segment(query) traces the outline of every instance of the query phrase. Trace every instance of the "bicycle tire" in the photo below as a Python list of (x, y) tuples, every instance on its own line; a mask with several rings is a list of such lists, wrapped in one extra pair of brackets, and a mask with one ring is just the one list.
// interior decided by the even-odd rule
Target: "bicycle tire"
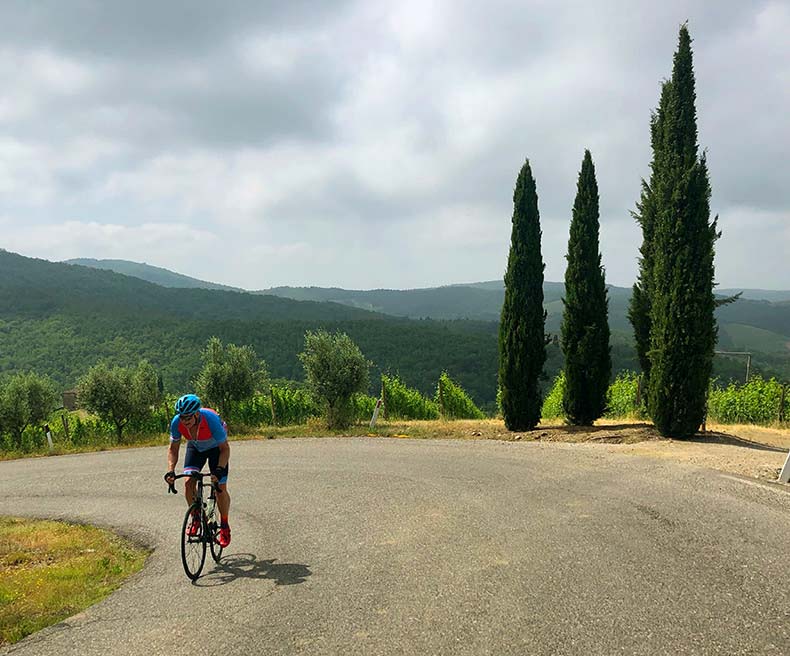
[(205, 519), (199, 523), (199, 534), (194, 536), (189, 536), (188, 531), (192, 518), (192, 513), (202, 511), (197, 504), (193, 504), (188, 508), (183, 522), (181, 534), (181, 548), (182, 564), (187, 577), (194, 581), (199, 577), (204, 565), (206, 553)]
[(219, 528), (214, 517), (213, 520), (209, 525), (209, 530), (207, 534), (210, 540), (210, 549), (213, 560), (217, 563), (219, 563), (223, 552), (223, 547), (218, 543)]
[(213, 492), (207, 505), (208, 510), (205, 514), (207, 525), (206, 535), (208, 540), (212, 557), (215, 563), (219, 563), (223, 552), (223, 547), (219, 544), (218, 539), (220, 526), (217, 520), (217, 507)]

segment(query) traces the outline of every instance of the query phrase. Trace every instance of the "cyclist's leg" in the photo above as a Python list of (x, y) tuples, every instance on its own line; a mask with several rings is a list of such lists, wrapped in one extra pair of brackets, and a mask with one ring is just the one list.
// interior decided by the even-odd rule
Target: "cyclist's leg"
[[(221, 492), (217, 494), (217, 506), (222, 517), (227, 519), (229, 513), (230, 501), (230, 497), (227, 488), (227, 481), (228, 475), (227, 472), (224, 476), (218, 479), (218, 484)], [(214, 473), (219, 461), (219, 449), (218, 447), (208, 452), (209, 467), (211, 472)]]
[[(185, 457), (183, 474), (187, 474), (200, 472), (208, 458), (209, 452), (201, 452), (194, 446), (192, 442), (188, 442)], [(185, 495), (188, 506), (192, 504), (194, 500), (197, 481), (191, 478), (187, 478), (185, 484)]]
[[(221, 528), (220, 543), (223, 547), (228, 545), (230, 541), (229, 512), (230, 504), (230, 496), (227, 487), (227, 481), (228, 475), (226, 472), (222, 477), (218, 478), (218, 484), (220, 491), (216, 496), (217, 507), (220, 514), (220, 530)], [(219, 461), (219, 446), (216, 450), (212, 449), (209, 458), (209, 463), (210, 471), (214, 473)]]

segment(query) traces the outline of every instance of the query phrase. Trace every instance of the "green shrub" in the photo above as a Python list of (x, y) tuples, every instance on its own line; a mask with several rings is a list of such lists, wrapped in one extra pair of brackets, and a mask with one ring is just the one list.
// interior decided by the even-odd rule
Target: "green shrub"
[[(713, 382), (709, 391), (708, 406), (708, 419), (720, 423), (744, 423), (765, 424), (778, 421), (779, 417), (779, 405), (782, 395), (782, 385), (774, 378), (765, 380), (759, 376), (753, 376), (747, 384), (740, 385), (732, 383), (725, 387), (719, 387)], [(785, 401), (784, 416), (786, 420), (790, 410), (790, 394), (786, 394)]]
[(563, 399), (566, 381), (564, 370), (560, 372), (555, 378), (551, 388), (544, 401), (542, 406), (541, 415), (541, 419), (553, 419), (564, 418)]
[(607, 408), (604, 416), (608, 418), (634, 418), (641, 419), (646, 417), (643, 403), (638, 407), (636, 403), (640, 377), (640, 373), (625, 371), (619, 374), (609, 387), (607, 394)]
[(432, 400), (425, 397), (418, 391), (408, 387), (396, 376), (381, 375), (382, 393), (384, 400), (387, 419), (411, 419), (422, 420), (439, 418), (439, 409), (437, 404)]
[(305, 423), (309, 417), (319, 415), (320, 411), (313, 397), (307, 390), (276, 386), (272, 386), (270, 392), (270, 404), (273, 423), (281, 426)]
[(273, 423), (272, 416), (272, 410), (271, 393), (266, 394), (257, 394), (238, 403), (233, 412), (233, 418), (245, 426), (257, 426), (270, 425)]
[(369, 422), (371, 419), (378, 399), (377, 398), (360, 393), (355, 395), (352, 400), (354, 407), (354, 414), (356, 422)]
[(465, 391), (456, 383), (452, 380), (446, 372), (443, 372), (440, 377), (437, 386), (435, 401), (439, 408), (441, 418), (446, 419), (481, 419), (485, 417), (483, 413), (474, 403)]

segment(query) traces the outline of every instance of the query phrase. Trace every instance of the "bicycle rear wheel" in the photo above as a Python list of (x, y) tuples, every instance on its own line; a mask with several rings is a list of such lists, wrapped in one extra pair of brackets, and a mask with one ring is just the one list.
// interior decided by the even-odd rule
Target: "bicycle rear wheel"
[[(187, 511), (183, 523), (181, 535), (181, 550), (182, 562), (186, 575), (193, 581), (199, 577), (205, 561), (206, 551), (206, 541), (204, 535), (206, 524), (202, 519), (202, 512), (198, 504), (193, 504)], [(192, 528), (193, 512), (197, 514), (196, 528)]]

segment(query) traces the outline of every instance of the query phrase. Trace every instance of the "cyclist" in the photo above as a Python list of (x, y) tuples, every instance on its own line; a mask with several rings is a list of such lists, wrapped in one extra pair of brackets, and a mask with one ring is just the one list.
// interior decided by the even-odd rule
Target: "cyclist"
[[(175, 413), (170, 426), (170, 445), (168, 451), (168, 470), (164, 477), (168, 483), (173, 483), (182, 436), (187, 440), (183, 474), (200, 472), (207, 460), (212, 477), (220, 485), (217, 500), (221, 520), (218, 541), (223, 548), (230, 544), (231, 534), (228, 518), (230, 503), (230, 498), (227, 488), (228, 466), (230, 451), (225, 424), (214, 410), (202, 407), (199, 397), (194, 394), (188, 394), (179, 398), (175, 405)], [(185, 493), (187, 504), (192, 505), (196, 489), (196, 480), (187, 477), (185, 485)], [(200, 516), (194, 516), (188, 530), (191, 536), (198, 533), (200, 525)]]

